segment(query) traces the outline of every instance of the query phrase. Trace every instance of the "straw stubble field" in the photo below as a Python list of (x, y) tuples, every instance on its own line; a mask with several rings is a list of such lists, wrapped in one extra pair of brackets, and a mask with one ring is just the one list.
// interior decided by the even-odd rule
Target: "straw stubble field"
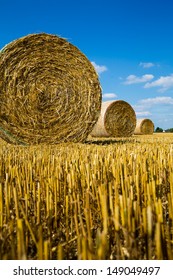
[(29, 146), (29, 147), (11, 145), (1, 141), (0, 146), (0, 259), (77, 259), (81, 260), (94, 259), (173, 259), (173, 134), (156, 134), (148, 136), (134, 136), (127, 138), (103, 138), (97, 139), (91, 138), (82, 144), (73, 143), (52, 145)]

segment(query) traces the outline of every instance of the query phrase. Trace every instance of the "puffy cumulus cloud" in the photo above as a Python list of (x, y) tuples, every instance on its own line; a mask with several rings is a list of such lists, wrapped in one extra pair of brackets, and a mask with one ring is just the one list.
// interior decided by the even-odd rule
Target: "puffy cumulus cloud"
[(93, 61), (91, 62), (95, 69), (98, 74), (102, 73), (108, 70), (106, 66), (102, 65), (98, 65), (94, 62)]
[(140, 83), (145, 83), (153, 79), (155, 77), (151, 74), (146, 74), (144, 75), (140, 77), (139, 77), (135, 75), (130, 75), (127, 77), (125, 82), (123, 83), (127, 85), (128, 85)]
[(144, 68), (150, 68), (154, 66), (155, 66), (155, 64), (151, 62), (140, 62), (139, 65), (140, 66)]
[(143, 99), (139, 100), (139, 103), (143, 105), (144, 107), (144, 105), (147, 106), (149, 105), (150, 106), (157, 104), (159, 104), (164, 105), (162, 104), (169, 105), (173, 105), (173, 98), (168, 96), (167, 97), (163, 96), (164, 97), (159, 97), (151, 98)]
[(104, 93), (103, 96), (104, 99), (112, 99), (117, 98), (117, 95), (114, 93)]
[(163, 92), (173, 87), (173, 74), (172, 74), (168, 76), (162, 76), (158, 79), (154, 81), (150, 82), (147, 82), (144, 87), (146, 88), (159, 87), (160, 87), (160, 91)]

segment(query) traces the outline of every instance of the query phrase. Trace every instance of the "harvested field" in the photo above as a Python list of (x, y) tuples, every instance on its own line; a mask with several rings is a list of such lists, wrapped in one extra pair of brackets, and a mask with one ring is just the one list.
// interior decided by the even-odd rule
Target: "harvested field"
[(173, 134), (162, 133), (144, 136), (140, 135), (124, 138), (95, 138), (89, 137), (85, 143), (31, 146), (25, 147), (7, 144), (1, 139), (0, 148), (0, 259), (76, 259), (80, 260), (97, 259), (112, 260), (137, 259), (144, 260), (173, 259)]

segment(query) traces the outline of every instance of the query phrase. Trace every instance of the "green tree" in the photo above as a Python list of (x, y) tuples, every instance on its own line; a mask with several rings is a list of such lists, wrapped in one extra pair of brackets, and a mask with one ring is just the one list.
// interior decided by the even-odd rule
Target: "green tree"
[(168, 132), (173, 133), (173, 128), (168, 128), (170, 129), (166, 129), (165, 132)]
[(163, 132), (163, 129), (159, 127), (158, 126), (155, 130), (155, 132)]

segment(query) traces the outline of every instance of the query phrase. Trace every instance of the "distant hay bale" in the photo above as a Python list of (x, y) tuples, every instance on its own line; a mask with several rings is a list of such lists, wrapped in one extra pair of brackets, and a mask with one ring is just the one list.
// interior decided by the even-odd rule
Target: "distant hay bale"
[(138, 135), (136, 134), (145, 134), (145, 135), (149, 134), (153, 134), (154, 132), (154, 122), (153, 124), (152, 120), (145, 118), (147, 119), (143, 118), (145, 119), (137, 119), (137, 122), (136, 127), (134, 133), (134, 134)]
[(64, 39), (54, 35), (42, 33), (40, 34), (31, 34), (16, 40), (5, 46), (0, 53), (0, 136), (9, 143), (30, 145), (31, 144), (47, 143), (54, 144), (62, 142), (83, 142), (91, 131), (99, 116), (101, 108), (101, 89), (97, 74), (92, 64), (80, 50)]
[(115, 137), (128, 137), (132, 135), (136, 126), (136, 116), (135, 112), (131, 106), (130, 104), (125, 101), (121, 100), (117, 100), (115, 101), (107, 101), (102, 103), (101, 112), (100, 116), (98, 120), (91, 133), (91, 136), (96, 137), (106, 137), (110, 136)]

